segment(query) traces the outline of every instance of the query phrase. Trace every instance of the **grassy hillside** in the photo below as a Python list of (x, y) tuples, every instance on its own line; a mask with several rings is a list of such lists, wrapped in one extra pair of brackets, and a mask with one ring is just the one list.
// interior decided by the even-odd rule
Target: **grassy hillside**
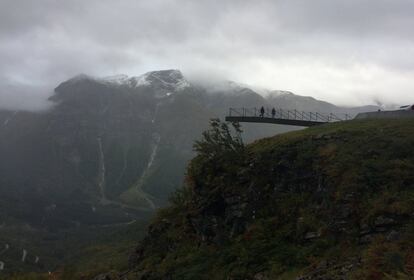
[[(110, 270), (119, 271), (126, 270), (128, 266), (129, 253), (132, 253), (134, 247), (144, 235), (147, 221), (138, 221), (127, 226), (123, 225), (106, 227), (98, 227), (67, 232), (56, 233), (56, 240), (50, 240), (50, 235), (42, 235), (38, 233), (33, 234), (34, 238), (38, 238), (43, 242), (36, 242), (45, 246), (42, 250), (49, 250), (53, 248), (54, 255), (45, 260), (41, 259), (37, 265), (33, 264), (31, 252), (35, 251), (38, 252), (43, 248), (25, 247), (29, 253), (25, 263), (21, 263), (21, 253), (16, 255), (14, 259), (10, 256), (10, 252), (7, 252), (7, 259), (2, 259), (5, 263), (5, 271), (0, 273), (0, 280), (19, 280), (66, 279), (70, 280), (83, 279), (90, 279), (99, 274)], [(18, 231), (8, 234), (16, 234), (15, 239), (20, 238)], [(52, 271), (51, 275), (44, 271)], [(34, 240), (27, 240), (28, 245), (29, 243)], [(27, 235), (27, 233), (19, 233), (22, 235)], [(15, 251), (17, 250), (11, 248), (10, 251)], [(32, 271), (32, 273), (28, 273), (24, 271)]]
[(261, 140), (245, 147), (238, 145), (237, 138), (230, 139), (224, 130), (211, 131), (205, 134), (204, 142), (198, 144), (198, 154), (188, 166), (186, 186), (172, 197), (172, 206), (160, 211), (149, 229), (148, 235), (133, 254), (130, 279), (344, 279), (414, 279), (414, 120), (367, 120), (325, 125)]

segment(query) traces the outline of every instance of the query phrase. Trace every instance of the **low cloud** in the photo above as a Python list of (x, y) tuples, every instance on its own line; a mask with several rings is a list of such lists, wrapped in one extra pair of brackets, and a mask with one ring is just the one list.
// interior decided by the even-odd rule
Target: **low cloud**
[(19, 84), (15, 83), (13, 84), (5, 84), (1, 85), (0, 92), (0, 109), (13, 110), (43, 111), (49, 109), (53, 105), (52, 102), (48, 101), (48, 97), (52, 94), (48, 87), (43, 86), (27, 85)]
[[(69, 0), (65, 1), (47, 0), (6, 0), (0, 3), (0, 107), (6, 107), (10, 104), (40, 104), (44, 102), (46, 94), (61, 82), (79, 73), (104, 76), (122, 73), (130, 75), (138, 75), (148, 71), (169, 68), (180, 69), (187, 75), (216, 79), (220, 78), (272, 89), (289, 90), (302, 95), (309, 95), (342, 105), (358, 105), (377, 102), (388, 103), (412, 103), (414, 64), (414, 20), (411, 13), (414, 9), (414, 2), (410, 0), (351, 0), (342, 2), (326, 0), (260, 0), (256, 1), (240, 0), (211, 1), (171, 0), (138, 1), (132, 0), (111, 1), (107, 0)], [(22, 102), (25, 98), (32, 101)]]

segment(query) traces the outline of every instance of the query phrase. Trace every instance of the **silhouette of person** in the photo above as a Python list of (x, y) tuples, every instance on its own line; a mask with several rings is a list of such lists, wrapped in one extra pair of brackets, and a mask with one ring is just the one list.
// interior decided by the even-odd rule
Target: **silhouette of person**
[(272, 113), (272, 118), (274, 118), (276, 113), (276, 112), (275, 108), (272, 108), (271, 115)]
[(264, 117), (265, 110), (263, 106), (262, 106), (260, 110), (260, 117)]

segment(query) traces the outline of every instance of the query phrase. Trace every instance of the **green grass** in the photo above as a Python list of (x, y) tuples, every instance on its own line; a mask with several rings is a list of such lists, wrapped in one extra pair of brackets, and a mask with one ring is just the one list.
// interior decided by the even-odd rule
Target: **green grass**
[[(206, 153), (202, 152), (189, 164), (185, 188), (174, 197), (172, 206), (160, 211), (146, 240), (142, 245), (143, 257), (137, 264), (137, 270), (147, 274), (148, 279), (158, 279), (171, 276), (175, 279), (249, 279), (261, 274), (276, 279), (294, 279), (299, 274), (308, 272), (327, 259), (333, 264), (324, 272), (334, 279), (339, 273), (334, 264), (346, 263), (356, 258), (363, 259), (363, 265), (349, 274), (352, 279), (379, 279), (412, 275), (414, 252), (414, 234), (409, 230), (414, 209), (414, 120), (400, 120), (357, 120), (320, 126), (259, 140), (236, 152), (220, 148), (216, 154), (209, 155), (207, 151), (214, 151), (214, 143), (206, 144)], [(382, 215), (390, 216), (399, 221), (395, 228), (402, 237), (397, 241), (386, 241), (388, 231), (374, 235), (379, 240), (366, 244), (359, 244), (359, 227), (364, 224), (374, 227), (376, 218)], [(232, 206), (227, 203), (226, 198), (239, 197), (244, 225), (242, 230), (234, 234), (235, 219), (229, 213)], [(310, 241), (305, 240), (305, 234), (315, 232), (319, 237)], [(343, 223), (341, 230), (334, 224), (338, 222)]]

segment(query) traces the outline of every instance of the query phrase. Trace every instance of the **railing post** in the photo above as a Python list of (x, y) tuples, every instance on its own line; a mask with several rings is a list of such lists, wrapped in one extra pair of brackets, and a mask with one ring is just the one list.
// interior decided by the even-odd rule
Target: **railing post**
[(322, 119), (319, 113), (317, 111), (316, 113), (316, 121), (322, 121)]

